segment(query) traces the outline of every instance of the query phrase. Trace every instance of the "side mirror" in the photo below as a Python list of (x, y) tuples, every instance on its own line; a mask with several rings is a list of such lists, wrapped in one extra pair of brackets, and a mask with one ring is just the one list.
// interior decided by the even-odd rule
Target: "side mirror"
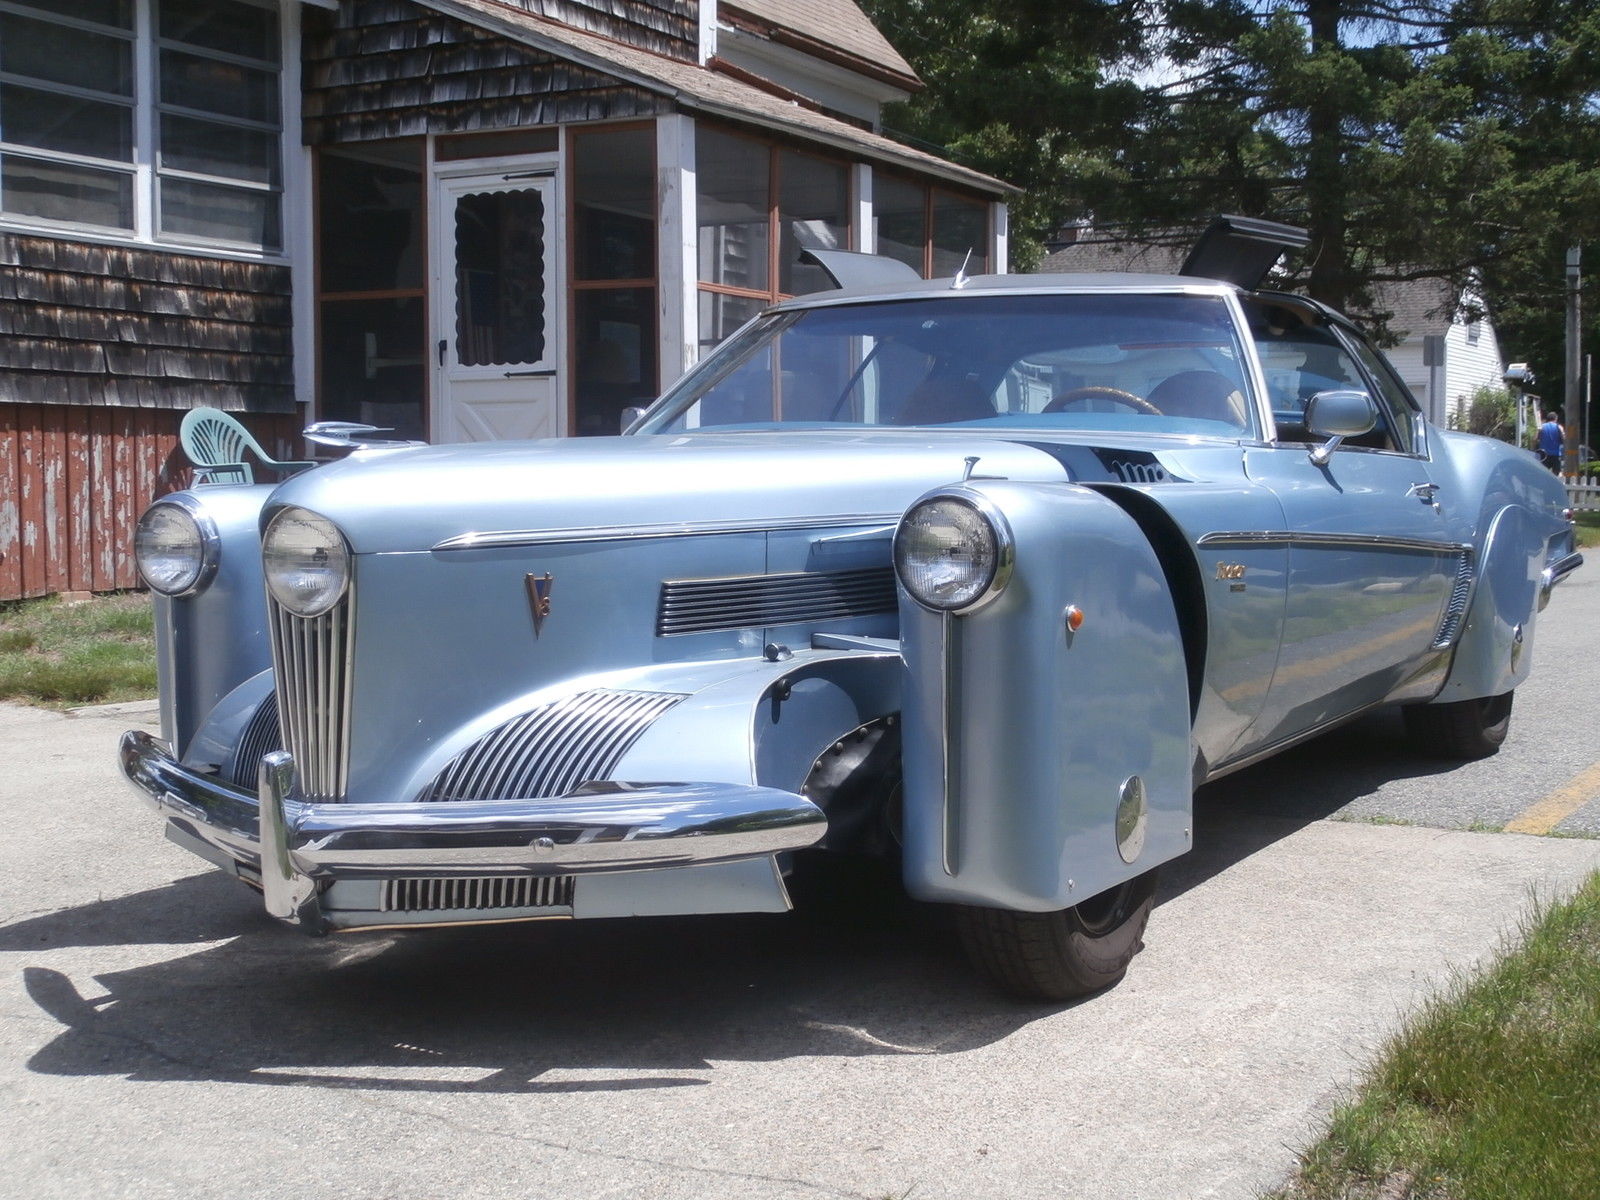
[(1326, 442), (1312, 448), (1310, 454), (1312, 462), (1319, 466), (1325, 465), (1344, 438), (1362, 435), (1372, 430), (1378, 423), (1379, 413), (1375, 403), (1365, 390), (1330, 390), (1317, 393), (1307, 400), (1304, 412), (1304, 422), (1310, 436), (1328, 438)]
[(626, 434), (646, 412), (646, 408), (642, 406), (627, 406), (620, 412), (619, 432)]

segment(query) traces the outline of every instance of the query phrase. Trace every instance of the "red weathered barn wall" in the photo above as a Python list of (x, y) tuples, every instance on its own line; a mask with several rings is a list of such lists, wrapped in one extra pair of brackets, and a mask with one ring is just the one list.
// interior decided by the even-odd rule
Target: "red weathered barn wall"
[[(190, 471), (176, 438), (183, 411), (149, 408), (0, 404), (0, 601), (71, 591), (107, 591), (140, 586), (132, 556), (132, 536), (138, 517), (154, 497), (188, 486)], [(237, 414), (275, 457), (302, 457), (298, 416), (273, 414)]]

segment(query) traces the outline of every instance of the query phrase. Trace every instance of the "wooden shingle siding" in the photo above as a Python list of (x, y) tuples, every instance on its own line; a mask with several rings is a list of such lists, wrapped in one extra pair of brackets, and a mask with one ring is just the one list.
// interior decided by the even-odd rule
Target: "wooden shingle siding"
[[(181, 412), (152, 409), (52, 405), (0, 404), (0, 507), (0, 601), (69, 591), (107, 591), (140, 586), (132, 556), (132, 536), (139, 515), (154, 497), (187, 487), (192, 473), (176, 442)], [(301, 458), (305, 448), (298, 436), (298, 416), (252, 414), (241, 417), (267, 448), (279, 458)]]
[(185, 409), (202, 405), (235, 411), (294, 412), (290, 275), (285, 266), (0, 233), (0, 406), (39, 404)]
[(333, 13), (308, 9), (303, 39), (304, 141), (316, 145), (650, 115), (669, 109), (669, 100), (598, 72), (519, 45), (402, 0), (354, 0)]
[(515, 7), (644, 49), (689, 62), (698, 61), (698, 12), (695, 0), (507, 0)]

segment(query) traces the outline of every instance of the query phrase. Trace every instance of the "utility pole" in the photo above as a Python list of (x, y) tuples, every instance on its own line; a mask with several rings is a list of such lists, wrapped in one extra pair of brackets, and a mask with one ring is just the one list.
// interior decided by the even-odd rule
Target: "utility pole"
[(1580, 247), (1575, 245), (1568, 249), (1566, 259), (1566, 307), (1564, 417), (1567, 430), (1561, 467), (1564, 475), (1576, 475), (1578, 463), (1578, 441), (1581, 436), (1583, 397), (1581, 382), (1582, 362), (1580, 320), (1581, 288)]

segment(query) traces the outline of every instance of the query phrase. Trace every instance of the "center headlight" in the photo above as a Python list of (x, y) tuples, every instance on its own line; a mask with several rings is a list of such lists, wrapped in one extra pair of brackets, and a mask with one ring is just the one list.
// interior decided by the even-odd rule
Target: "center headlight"
[(940, 496), (915, 504), (901, 520), (894, 539), (894, 561), (898, 578), (916, 603), (940, 612), (969, 612), (994, 598), (1003, 589), (1012, 566), (1011, 534), (1002, 516), (980, 497), (963, 498)]
[(350, 551), (341, 533), (329, 520), (307, 510), (289, 506), (274, 516), (266, 529), (262, 544), (264, 574), (269, 592), (277, 602), (294, 615), (306, 618), (318, 616), (332, 608), (343, 597), (350, 581)]

